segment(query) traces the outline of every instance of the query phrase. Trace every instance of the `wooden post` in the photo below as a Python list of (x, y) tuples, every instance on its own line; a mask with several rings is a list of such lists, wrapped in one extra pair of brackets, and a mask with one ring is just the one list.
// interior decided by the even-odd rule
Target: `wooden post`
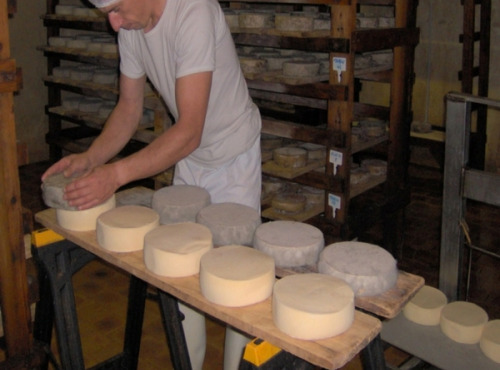
[(28, 290), (22, 226), (22, 212), (17, 162), (16, 136), (13, 109), (13, 91), (17, 89), (16, 78), (15, 62), (10, 59), (10, 47), (8, 27), (8, 14), (9, 9), (7, 0), (0, 0), (0, 163), (0, 287), (3, 322), (7, 352), (7, 357), (28, 355), (32, 347), (32, 341), (30, 333), (31, 321), (28, 300)]

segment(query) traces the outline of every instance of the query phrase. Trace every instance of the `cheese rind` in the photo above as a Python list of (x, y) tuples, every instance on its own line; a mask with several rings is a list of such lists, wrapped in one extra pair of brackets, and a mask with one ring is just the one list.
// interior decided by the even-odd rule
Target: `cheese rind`
[(316, 264), (320, 253), (324, 246), (324, 237), (322, 231), (311, 225), (299, 222), (283, 220), (264, 223), (257, 228), (254, 239), (254, 248), (263, 252), (273, 257), (277, 267), (295, 267)]
[(275, 267), (273, 258), (261, 252), (249, 247), (236, 245), (230, 245), (212, 249), (203, 255), (200, 262), (200, 286), (202, 295), (213, 303), (229, 307), (240, 307), (258, 303), (270, 297), (275, 279)]
[(272, 207), (276, 210), (282, 212), (296, 213), (304, 210), (307, 203), (307, 199), (305, 195), (297, 193), (289, 192), (282, 192), (284, 193), (279, 193), (275, 195), (271, 201)]
[(439, 325), (441, 313), (444, 306), (448, 303), (446, 295), (439, 289), (426, 285), (421, 288), (411, 300), (407, 303), (403, 309), (403, 313), (406, 318), (411, 321), (421, 325), (430, 326)]
[(159, 225), (159, 216), (157, 212), (147, 207), (134, 205), (128, 205), (115, 208), (100, 215), (97, 219), (96, 235), (98, 244), (105, 249), (114, 252), (130, 252), (144, 249), (144, 238), (145, 234)]
[(396, 283), (398, 276), (398, 272), (395, 259), (385, 250), (379, 246), (367, 243), (357, 242), (338, 242), (325, 247), (321, 253), (318, 264), (318, 272), (337, 277), (347, 282), (353, 290), (356, 296), (372, 296), (380, 294), (393, 287)]
[(292, 337), (307, 340), (317, 340), (335, 336), (344, 332), (351, 326), (354, 319), (354, 293), (348, 284), (337, 278), (328, 275), (309, 273), (311, 274), (299, 274), (286, 276), (276, 282), (273, 291), (272, 307), (273, 321), (280, 330)]
[(209, 229), (202, 225), (190, 222), (165, 225), (157, 227), (147, 233), (144, 239), (144, 259), (146, 267), (155, 274), (168, 277), (182, 277), (194, 275), (199, 273), (200, 263), (201, 257), (213, 247), (211, 233)]
[(492, 320), (487, 323), (484, 328), (479, 342), (480, 348), (485, 355), (493, 361), (500, 364), (500, 320), (498, 319), (496, 320)]
[(481, 335), (484, 327), (488, 321), (488, 316), (484, 309), (473, 303), (462, 301), (456, 301), (448, 304), (444, 307), (441, 313), (440, 324), (441, 331), (449, 338), (459, 343), (474, 344), (480, 341)]
[(116, 204), (115, 195), (114, 195), (103, 203), (95, 207), (84, 210), (74, 210), (56, 209), (56, 220), (60, 226), (66, 229), (74, 231), (86, 231), (95, 230), (97, 218), (103, 213), (115, 208)]
[(196, 217), (199, 211), (206, 206), (210, 205), (211, 201), (210, 195), (206, 189), (192, 185), (172, 185), (158, 190), (153, 194), (152, 203), (152, 208), (160, 214), (160, 224), (166, 224), (184, 222), (196, 222)]
[(76, 207), (70, 206), (64, 198), (64, 190), (66, 186), (76, 179), (76, 177), (65, 177), (63, 172), (56, 174), (51, 176), (45, 179), (42, 183), (42, 197), (46, 205), (53, 208), (60, 209), (75, 211), (78, 209)]
[(276, 164), (283, 167), (288, 168), (298, 168), (306, 166), (308, 158), (306, 149), (295, 147), (281, 147), (283, 148), (278, 148), (273, 151), (273, 159)]
[(233, 244), (251, 246), (256, 228), (261, 224), (261, 218), (259, 212), (248, 206), (241, 204), (228, 202), (224, 203), (211, 204), (199, 211), (195, 221), (206, 226), (211, 230), (214, 244), (220, 246)]

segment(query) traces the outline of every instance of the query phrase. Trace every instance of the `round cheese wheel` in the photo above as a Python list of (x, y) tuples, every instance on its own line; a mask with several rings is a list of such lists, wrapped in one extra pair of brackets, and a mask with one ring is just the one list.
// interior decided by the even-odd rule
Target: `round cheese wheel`
[(72, 15), (79, 17), (87, 17), (89, 13), (88, 10), (88, 8), (84, 7), (80, 7), (78, 6), (74, 8), (72, 12)]
[(166, 224), (184, 222), (196, 222), (196, 217), (199, 211), (207, 206), (211, 203), (210, 195), (207, 190), (197, 186), (191, 185), (172, 185), (158, 190), (154, 193), (152, 201), (152, 208), (160, 214), (160, 224)]
[(91, 81), (93, 76), (94, 70), (91, 68), (76, 67), (78, 68), (73, 68), (70, 73), (70, 77), (72, 80), (79, 81)]
[(71, 74), (71, 72), (73, 68), (68, 66), (61, 66), (53, 68), (52, 73), (52, 74), (54, 77), (63, 78), (70, 78)]
[(301, 189), (301, 194), (303, 194), (306, 198), (307, 204), (320, 204), (324, 203), (325, 199), (325, 191), (321, 189), (316, 188), (307, 186), (303, 186)]
[(231, 30), (239, 28), (239, 17), (237, 12), (226, 10), (225, 9), (224, 14), (226, 22)]
[(48, 38), (48, 42), (49, 46), (56, 47), (66, 47), (67, 43), (74, 39), (71, 37), (57, 36), (53, 36)]
[(307, 203), (307, 199), (305, 195), (299, 193), (287, 192), (282, 192), (284, 193), (279, 193), (274, 196), (271, 201), (271, 204), (274, 209), (280, 212), (295, 213), (303, 211), (305, 208)]
[(372, 296), (380, 294), (393, 287), (396, 283), (398, 276), (396, 261), (389, 252), (376, 245), (360, 242), (337, 242), (329, 245), (321, 252), (318, 264), (318, 272), (337, 277), (347, 282), (353, 290), (356, 296)]
[(266, 150), (275, 149), (281, 147), (283, 140), (282, 138), (277, 136), (265, 134), (261, 134), (261, 139), (260, 141), (261, 145), (261, 149)]
[(65, 177), (63, 172), (51, 176), (45, 179), (42, 183), (42, 197), (46, 205), (53, 208), (60, 209), (70, 210), (74, 211), (78, 209), (77, 208), (70, 206), (64, 198), (64, 190), (66, 186), (76, 179), (76, 177)]
[(367, 169), (359, 167), (355, 168), (351, 168), (350, 173), (350, 184), (353, 185), (359, 184), (366, 183), (370, 177), (370, 173)]
[(66, 46), (67, 47), (72, 49), (76, 49), (81, 50), (86, 49), (89, 42), (88, 40), (80, 39), (74, 39), (67, 41)]
[(118, 53), (118, 45), (110, 42), (111, 43), (103, 43), (101, 47), (102, 52), (105, 53), (114, 54)]
[(309, 160), (325, 160), (326, 156), (326, 147), (322, 145), (311, 143), (305, 143), (301, 145), (301, 148), (305, 149), (307, 152), (307, 156)]
[(360, 125), (363, 129), (364, 134), (369, 137), (374, 138), (379, 137), (384, 135), (386, 131), (386, 124), (384, 121), (372, 120), (366, 120), (364, 121), (360, 121)]
[(307, 166), (308, 155), (307, 150), (297, 147), (281, 147), (283, 148), (278, 148), (273, 151), (273, 161), (278, 165), (282, 167), (289, 168), (298, 168)]
[(116, 202), (114, 194), (113, 196), (103, 203), (95, 207), (84, 210), (72, 210), (56, 209), (56, 220), (60, 226), (66, 229), (74, 231), (90, 231), (96, 229), (96, 220), (101, 214), (115, 208)]
[(372, 175), (376, 176), (380, 176), (386, 174), (387, 170), (387, 162), (383, 160), (377, 159), (366, 159), (361, 161), (361, 167), (367, 169), (370, 173)]
[(324, 237), (322, 232), (317, 228), (311, 225), (300, 222), (279, 220), (261, 224), (256, 230), (253, 244), (254, 248), (263, 252), (273, 257), (277, 267), (295, 267), (307, 265), (316, 265), (319, 255), (324, 246)]
[(354, 293), (347, 283), (334, 277), (320, 274), (309, 273), (305, 274), (288, 275), (276, 282), (273, 291), (272, 307), (273, 321), (280, 330), (292, 337), (307, 340), (318, 340), (338, 335), (349, 329), (354, 319)]
[(86, 113), (98, 113), (98, 112), (103, 101), (99, 98), (85, 97), (80, 101), (79, 108), (80, 111)]
[(267, 177), (263, 177), (262, 180), (262, 192), (267, 195), (270, 194), (274, 194), (278, 192), (283, 186), (283, 182), (280, 180), (276, 178)]
[(212, 231), (214, 244), (220, 246), (233, 244), (251, 246), (256, 229), (261, 223), (261, 218), (259, 212), (253, 208), (245, 205), (230, 202), (222, 203), (212, 204), (200, 210), (195, 221), (206, 226)]
[(500, 320), (496, 319), (488, 322), (485, 326), (482, 333), (479, 344), (482, 351), (486, 356), (496, 363), (500, 363)]
[(275, 270), (273, 258), (261, 252), (249, 247), (236, 245), (230, 245), (212, 249), (203, 255), (200, 262), (200, 284), (201, 292), (205, 298), (214, 303), (230, 307), (240, 307), (258, 303), (270, 297), (275, 280)]
[(239, 19), (238, 21), (239, 27), (246, 28), (272, 28), (274, 25), (274, 14), (271, 12), (266, 12), (243, 12), (239, 14)]
[(447, 304), (443, 309), (441, 313), (440, 324), (441, 331), (449, 338), (458, 343), (474, 344), (479, 342), (484, 328), (488, 320), (488, 316), (484, 309), (474, 303), (462, 301), (456, 301)]
[(201, 256), (210, 250), (213, 246), (211, 233), (209, 229), (202, 225), (190, 222), (162, 225), (150, 231), (145, 235), (144, 242), (144, 259), (146, 267), (155, 274), (168, 277), (182, 277), (194, 275), (199, 273), (199, 269)]
[(283, 75), (293, 77), (308, 77), (315, 76), (318, 74), (320, 66), (319, 62), (309, 61), (288, 61), (283, 63)]
[(239, 57), (239, 60), (242, 71), (244, 74), (261, 73), (265, 71), (266, 71), (267, 65), (267, 61), (264, 59), (256, 57), (248, 56), (241, 56), (243, 57)]
[(62, 103), (62, 107), (68, 110), (75, 110), (75, 111), (79, 109), (80, 102), (82, 101), (83, 97), (81, 96), (70, 96), (72, 97), (67, 97), (63, 98)]
[(98, 84), (111, 85), (115, 84), (117, 80), (117, 72), (115, 69), (109, 68), (100, 68), (95, 70), (92, 79), (93, 82)]
[(114, 252), (130, 252), (144, 249), (144, 238), (145, 234), (159, 225), (159, 216), (157, 212), (147, 207), (134, 205), (128, 205), (115, 208), (100, 215), (97, 220), (96, 231), (96, 235), (98, 244), (105, 249)]
[(293, 31), (304, 32), (313, 30), (314, 14), (302, 13), (277, 13), (275, 16), (275, 29), (282, 31)]
[(87, 51), (92, 52), (101, 52), (102, 50), (102, 46), (103, 44), (99, 42), (91, 41), (87, 44)]
[(73, 11), (76, 7), (75, 5), (69, 5), (59, 4), (55, 6), (55, 14), (60, 15), (72, 15)]
[(313, 22), (313, 29), (316, 30), (330, 30), (331, 26), (331, 20), (328, 18), (318, 17), (320, 18), (315, 18)]
[(446, 295), (439, 289), (426, 285), (421, 288), (411, 300), (407, 303), (403, 309), (403, 313), (406, 318), (411, 321), (421, 325), (430, 326), (439, 325), (441, 312), (445, 305), (448, 303)]

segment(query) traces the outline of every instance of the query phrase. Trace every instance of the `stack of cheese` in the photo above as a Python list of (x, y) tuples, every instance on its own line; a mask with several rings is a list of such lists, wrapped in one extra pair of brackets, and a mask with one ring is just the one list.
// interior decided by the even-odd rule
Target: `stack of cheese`
[(42, 194), (44, 202), (49, 207), (56, 208), (56, 219), (59, 225), (66, 229), (74, 231), (87, 231), (96, 229), (96, 219), (103, 213), (114, 208), (116, 203), (114, 195), (102, 204), (86, 210), (79, 210), (74, 207), (70, 206), (64, 198), (64, 188), (76, 178), (65, 177), (63, 172), (49, 177), (42, 183)]

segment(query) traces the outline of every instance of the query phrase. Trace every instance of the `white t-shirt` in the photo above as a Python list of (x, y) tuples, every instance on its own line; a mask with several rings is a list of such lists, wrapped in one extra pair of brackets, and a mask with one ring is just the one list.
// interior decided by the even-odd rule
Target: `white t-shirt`
[(260, 135), (261, 124), (260, 113), (251, 99), (240, 67), (233, 40), (219, 4), (216, 0), (168, 0), (159, 22), (153, 29), (146, 33), (141, 30), (119, 30), (120, 69), (122, 73), (131, 78), (141, 78), (145, 73), (161, 95), (175, 119), (179, 117), (175, 96), (175, 79), (194, 73), (209, 71), (213, 72), (209, 102), (204, 129), (200, 146), (188, 157), (203, 166), (216, 167), (249, 149)]

